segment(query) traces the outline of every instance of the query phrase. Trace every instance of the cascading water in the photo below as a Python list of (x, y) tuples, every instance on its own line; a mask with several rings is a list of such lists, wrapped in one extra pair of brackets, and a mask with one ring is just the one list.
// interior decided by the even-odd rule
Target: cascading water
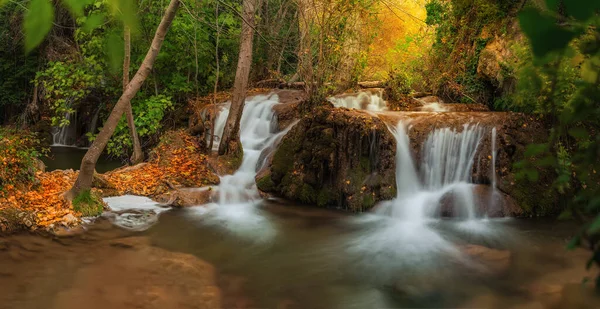
[(397, 195), (395, 200), (382, 203), (378, 211), (394, 217), (400, 218), (415, 222), (422, 222), (435, 216), (443, 199), (449, 196), (453, 198), (456, 206), (460, 206), (461, 216), (471, 219), (475, 218), (475, 205), (470, 181), (472, 166), (483, 131), (479, 126), (464, 125), (462, 132), (446, 128), (437, 130), (431, 133), (423, 147), (423, 159), (420, 165), (420, 177), (412, 157), (405, 123), (401, 122), (391, 130), (397, 140), (396, 169)]
[(75, 140), (77, 121), (77, 112), (72, 113), (67, 113), (64, 118), (70, 123), (67, 125), (54, 128), (53, 137), (53, 142), (52, 146), (71, 146), (75, 144)]
[[(275, 115), (272, 109), (274, 105), (279, 103), (277, 95), (266, 96), (260, 95), (246, 101), (240, 123), (240, 137), (244, 153), (242, 163), (238, 170), (232, 175), (228, 175), (221, 177), (221, 181), (219, 187), (219, 204), (232, 204), (253, 201), (259, 199), (258, 192), (255, 185), (255, 180), (256, 172), (260, 167), (258, 163), (262, 152), (274, 143), (277, 137), (281, 135), (274, 132), (274, 127)], [(228, 108), (222, 110), (216, 119), (215, 130), (216, 134), (222, 134), (229, 112)], [(215, 143), (217, 147), (219, 143)]]
[[(271, 148), (275, 142), (285, 134), (291, 127), (281, 132), (276, 132), (276, 118), (272, 108), (279, 103), (279, 97), (275, 94), (261, 95), (246, 100), (240, 124), (240, 137), (244, 153), (242, 163), (238, 170), (232, 175), (226, 175), (221, 177), (220, 185), (216, 189), (218, 193), (217, 204), (212, 204), (198, 209), (206, 223), (224, 227), (230, 232), (253, 241), (269, 241), (275, 234), (275, 230), (268, 219), (255, 206), (260, 198), (255, 182), (256, 173), (263, 165), (265, 160), (261, 160), (261, 154)], [(229, 105), (223, 105), (219, 114), (216, 118), (215, 129), (215, 134), (221, 137), (229, 111)], [(218, 149), (218, 144), (221, 140), (215, 138), (215, 149)]]
[(358, 94), (350, 95), (346, 95), (334, 97), (327, 99), (336, 107), (352, 108), (362, 110), (366, 110), (374, 112), (378, 112), (385, 111), (388, 109), (385, 101), (382, 96), (382, 91), (379, 91), (375, 93), (367, 92), (359, 92)]

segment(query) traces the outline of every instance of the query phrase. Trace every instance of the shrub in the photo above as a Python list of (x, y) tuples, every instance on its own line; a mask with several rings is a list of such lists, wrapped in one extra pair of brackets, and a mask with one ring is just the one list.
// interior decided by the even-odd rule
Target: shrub
[(4, 128), (0, 128), (0, 191), (4, 191), (6, 186), (10, 185), (15, 186), (21, 185), (26, 186), (31, 184), (35, 178), (35, 174), (39, 167), (39, 159), (46, 150), (39, 151), (39, 140), (35, 134), (27, 131), (20, 131)]

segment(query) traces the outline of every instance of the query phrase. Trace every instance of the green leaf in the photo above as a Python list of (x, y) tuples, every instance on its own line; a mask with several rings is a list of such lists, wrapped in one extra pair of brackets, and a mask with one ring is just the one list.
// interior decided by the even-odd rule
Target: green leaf
[(540, 154), (548, 150), (548, 144), (531, 144), (529, 145), (528, 145), (524, 154), (527, 157), (532, 157)]
[(567, 249), (570, 250), (572, 250), (576, 248), (580, 245), (581, 241), (581, 236), (576, 236), (571, 239), (571, 240), (567, 245)]
[(571, 210), (569, 209), (568, 209), (564, 211), (559, 215), (558, 220), (569, 220), (573, 218), (573, 214)]
[(130, 28), (132, 33), (137, 32), (138, 26), (137, 12), (137, 8), (136, 1), (132, 0), (106, 0), (112, 14), (117, 17), (122, 21), (123, 21), (124, 25)]
[(83, 16), (84, 14), (84, 7), (92, 3), (92, 0), (62, 0), (71, 13), (77, 17)]
[(593, 223), (589, 226), (588, 231), (588, 233), (593, 234), (598, 232), (599, 230), (600, 232), (600, 216), (597, 216)]
[(558, 26), (556, 21), (553, 17), (542, 15), (537, 9), (529, 8), (522, 11), (519, 15), (519, 19), (522, 30), (530, 40), (534, 54), (538, 58), (542, 58), (552, 51), (563, 49), (567, 46), (570, 41), (575, 37), (576, 33)]
[(535, 161), (535, 165), (541, 167), (548, 167), (555, 166), (556, 164), (556, 158), (552, 156), (547, 156), (545, 157)]
[(98, 27), (104, 22), (105, 18), (104, 14), (102, 13), (94, 13), (90, 15), (89, 15), (86, 20), (82, 27), (85, 32), (90, 32), (97, 28)]
[(583, 128), (579, 127), (575, 127), (568, 130), (568, 134), (573, 137), (577, 139), (586, 139), (590, 137), (590, 136), (587, 130)]
[(23, 23), (25, 34), (25, 46), (26, 52), (29, 52), (40, 44), (51, 29), (54, 18), (54, 9), (52, 3), (48, 0), (33, 0), (29, 3), (27, 12), (25, 14)]
[(546, 5), (548, 9), (554, 12), (558, 12), (559, 6), (561, 0), (546, 0)]
[(574, 17), (579, 20), (584, 21), (588, 19), (594, 15), (596, 10), (600, 9), (600, 1), (596, 0), (569, 0), (564, 2), (564, 6), (565, 4), (567, 14)]
[(124, 51), (124, 47), (123, 38), (116, 33), (112, 31), (107, 37), (106, 42), (107, 52), (110, 68), (113, 73), (118, 73), (123, 63)]

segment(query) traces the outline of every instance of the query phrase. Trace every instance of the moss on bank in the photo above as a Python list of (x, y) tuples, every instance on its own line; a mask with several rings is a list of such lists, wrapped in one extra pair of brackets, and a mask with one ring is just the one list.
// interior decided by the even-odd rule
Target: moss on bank
[(103, 211), (106, 205), (103, 201), (101, 196), (95, 191), (89, 190), (85, 190), (76, 195), (72, 202), (73, 209), (78, 212), (85, 217), (90, 217), (99, 216)]

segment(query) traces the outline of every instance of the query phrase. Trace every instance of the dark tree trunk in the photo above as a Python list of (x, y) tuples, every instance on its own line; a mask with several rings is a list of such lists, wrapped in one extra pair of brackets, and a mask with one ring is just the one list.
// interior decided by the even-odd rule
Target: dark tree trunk
[(132, 99), (140, 89), (143, 83), (151, 72), (153, 65), (160, 50), (166, 34), (173, 20), (180, 5), (180, 0), (171, 0), (169, 5), (157, 29), (149, 50), (139, 69), (131, 81), (114, 107), (110, 115), (104, 124), (102, 129), (86, 153), (82, 161), (78, 177), (73, 186), (65, 195), (65, 198), (71, 200), (82, 191), (91, 188), (95, 169), (96, 162), (101, 154), (113, 133), (121, 117)]

